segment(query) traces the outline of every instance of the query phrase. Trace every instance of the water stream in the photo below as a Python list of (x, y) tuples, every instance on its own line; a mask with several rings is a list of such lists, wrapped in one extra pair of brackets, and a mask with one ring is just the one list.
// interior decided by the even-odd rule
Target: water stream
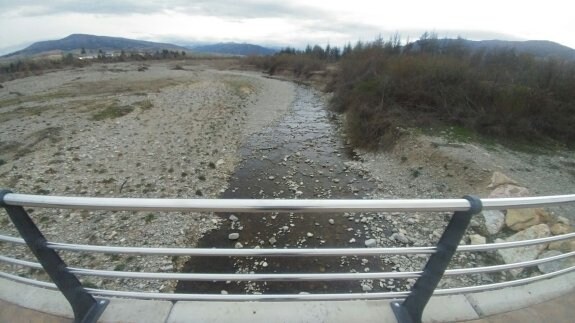
[[(338, 199), (359, 199), (368, 197), (375, 184), (364, 177), (362, 173), (349, 166), (355, 158), (350, 148), (345, 145), (338, 134), (337, 127), (320, 96), (309, 88), (298, 86), (291, 112), (271, 126), (251, 136), (241, 150), (242, 161), (231, 178), (229, 187), (221, 197), (227, 198)], [(219, 213), (224, 220), (220, 229), (209, 232), (199, 242), (198, 247), (203, 248), (315, 248), (338, 247), (364, 247), (364, 241), (370, 237), (366, 224), (370, 217), (377, 218), (375, 214), (351, 214), (347, 213), (311, 214), (275, 213), (245, 213), (241, 214)], [(381, 261), (375, 257), (247, 257), (194, 257), (185, 264), (184, 272), (213, 273), (271, 273), (275, 272), (292, 273), (352, 272), (381, 271)], [(362, 285), (357, 281), (319, 282), (205, 282), (179, 281), (175, 292), (200, 293), (218, 293), (222, 291), (234, 293), (362, 292)], [(229, 233), (239, 233), (239, 240), (229, 240)]]

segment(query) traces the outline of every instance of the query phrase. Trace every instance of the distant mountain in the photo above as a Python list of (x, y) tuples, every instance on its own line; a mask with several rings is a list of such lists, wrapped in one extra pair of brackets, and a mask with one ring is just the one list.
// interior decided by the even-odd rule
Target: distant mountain
[(62, 39), (37, 42), (24, 49), (6, 55), (3, 57), (10, 57), (19, 55), (26, 56), (30, 56), (40, 54), (46, 52), (50, 52), (57, 51), (66, 52), (84, 49), (89, 52), (96, 52), (100, 50), (105, 51), (137, 50), (146, 51), (153, 51), (167, 49), (167, 50), (186, 51), (186, 48), (171, 44), (137, 40), (117, 37), (99, 36), (83, 34), (73, 34)]
[(277, 52), (277, 50), (260, 46), (258, 45), (243, 43), (236, 43), (231, 42), (227, 43), (221, 43), (206, 45), (190, 46), (189, 48), (195, 52), (208, 53), (220, 54), (233, 55), (239, 55), (243, 56), (256, 55), (261, 56), (272, 55)]
[[(523, 53), (532, 55), (541, 58), (556, 58), (568, 60), (575, 60), (575, 49), (554, 42), (538, 40), (520, 41), (488, 40), (476, 41), (461, 39), (438, 39), (439, 46), (449, 46), (457, 44), (462, 45), (466, 48), (474, 51), (479, 50), (513, 50), (517, 53)], [(418, 50), (423, 43), (430, 40), (419, 40), (411, 44), (411, 50)]]

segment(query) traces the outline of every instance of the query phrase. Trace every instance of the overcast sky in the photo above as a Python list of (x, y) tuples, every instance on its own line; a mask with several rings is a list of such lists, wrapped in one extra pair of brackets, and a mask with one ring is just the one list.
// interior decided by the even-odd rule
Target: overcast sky
[(413, 0), (377, 1), (357, 0), (285, 0), (277, 1), (255, 0), (213, 0), (209, 1), (179, 0), (102, 0), (80, 1), (58, 0), (0, 0), (0, 52), (16, 50), (35, 41), (62, 38), (73, 33), (83, 33), (179, 43), (234, 41), (280, 46), (303, 46), (308, 43), (331, 44), (340, 45), (350, 41), (371, 40), (380, 34), (386, 39), (397, 31), (404, 39), (417, 39), (425, 30), (434, 31), (441, 37), (462, 37), (472, 39), (500, 39), (515, 40), (538, 39), (551, 40), (575, 48), (575, 6), (566, 0), (529, 1), (479, 0), (474, 1), (454, 0), (417, 1)]

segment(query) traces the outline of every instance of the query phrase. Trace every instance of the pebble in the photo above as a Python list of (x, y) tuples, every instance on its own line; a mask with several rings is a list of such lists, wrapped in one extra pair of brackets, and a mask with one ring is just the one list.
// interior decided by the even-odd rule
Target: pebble
[(229, 216), (229, 220), (233, 222), (235, 222), (239, 220), (238, 217), (232, 214), (232, 215)]
[(238, 241), (235, 245), (235, 248), (238, 249), (243, 248), (243, 245), (239, 242)]
[(335, 223), (334, 219), (330, 219), (328, 220), (329, 224), (334, 225)]
[(277, 243), (277, 239), (274, 237), (272, 237), (268, 240), (271, 245), (273, 245)]
[(230, 233), (228, 237), (230, 241), (231, 240), (235, 240), (239, 239), (239, 233)]
[(378, 242), (374, 239), (367, 239), (369, 240), (365, 240), (365, 246), (368, 247), (375, 247), (377, 243)]
[(274, 180), (275, 178), (275, 176), (269, 176), (268, 179), (270, 180)]
[(313, 238), (314, 234), (310, 232), (307, 232), (307, 237), (311, 238), (312, 236)]

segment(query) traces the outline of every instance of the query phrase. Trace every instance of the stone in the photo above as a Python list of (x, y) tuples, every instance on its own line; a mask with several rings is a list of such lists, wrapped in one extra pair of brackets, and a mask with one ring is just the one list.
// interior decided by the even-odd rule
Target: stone
[(553, 242), (549, 244), (548, 249), (552, 250), (556, 250), (567, 253), (568, 252), (575, 251), (575, 240), (568, 240), (566, 241), (559, 241)]
[(229, 220), (233, 222), (235, 222), (239, 220), (238, 217), (232, 214), (232, 215), (229, 216)]
[(501, 172), (495, 171), (492, 176), (491, 181), (491, 183), (486, 187), (491, 188), (497, 188), (497, 187), (505, 184), (509, 184), (518, 185), (518, 183)]
[(486, 244), (486, 238), (478, 234), (474, 234), (469, 236), (471, 245)]
[(310, 232), (306, 232), (308, 233), (306, 234), (308, 238), (310, 238), (314, 236), (314, 234)]
[(366, 241), (365, 239), (365, 243), (364, 241), (366, 247), (370, 248), (371, 247), (375, 247), (377, 243), (378, 242), (374, 239), (367, 239)]
[(277, 240), (275, 237), (272, 237), (268, 240), (271, 245), (272, 245), (276, 244)]
[(268, 179), (270, 180), (274, 180), (275, 178), (275, 176), (269, 176)]
[(505, 218), (505, 222), (506, 226), (512, 230), (516, 231), (520, 231), (532, 226), (539, 224), (541, 221), (540, 217), (536, 210), (531, 208), (532, 209), (508, 209)]
[(500, 198), (521, 197), (526, 197), (531, 194), (527, 188), (511, 184), (505, 184), (497, 187), (489, 194), (488, 198)]
[(230, 233), (228, 237), (230, 241), (231, 240), (235, 240), (239, 239), (239, 233)]
[(559, 235), (566, 234), (572, 232), (572, 230), (571, 226), (561, 223), (554, 223), (550, 228), (552, 234), (555, 235)]
[(569, 219), (566, 218), (562, 216), (558, 216), (557, 218), (557, 222), (560, 223), (568, 225), (570, 225), (570, 223)]
[[(532, 260), (536, 259), (539, 255), (547, 246), (546, 244), (535, 245), (522, 247), (497, 250), (497, 254), (501, 257), (506, 264), (514, 263)], [(551, 233), (548, 224), (539, 224), (519, 232), (505, 239), (498, 239), (494, 242), (509, 242), (527, 240), (549, 237)], [(511, 274), (516, 278), (523, 270), (523, 268), (509, 270)]]
[(329, 224), (334, 225), (335, 223), (334, 219), (330, 219), (328, 220)]
[(239, 242), (238, 241), (235, 245), (235, 248), (238, 249), (243, 248), (243, 245)]
[(490, 235), (494, 235), (500, 232), (504, 226), (505, 222), (505, 215), (499, 210), (486, 210), (481, 212), (481, 216), (482, 216), (484, 220), (484, 224), (486, 233)]
[(409, 243), (409, 240), (404, 234), (400, 233), (395, 233), (391, 235), (390, 239), (406, 244)]
[(217, 160), (215, 164), (216, 166), (217, 167), (218, 167), (224, 164), (224, 160), (222, 159), (218, 159), (220, 160)]
[[(571, 257), (566, 258), (546, 263), (540, 264), (536, 267), (544, 274), (553, 272), (570, 267), (575, 266), (575, 259)], [(549, 250), (542, 253), (538, 258), (539, 259), (562, 255), (563, 253), (559, 251), (555, 250)]]

